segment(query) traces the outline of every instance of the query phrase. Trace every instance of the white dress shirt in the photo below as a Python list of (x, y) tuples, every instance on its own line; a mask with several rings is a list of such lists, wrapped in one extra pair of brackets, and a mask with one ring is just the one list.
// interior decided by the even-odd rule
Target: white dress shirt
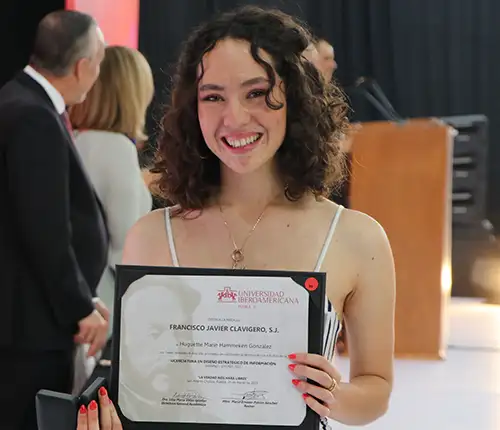
[(24, 68), (24, 72), (39, 84), (40, 84), (47, 94), (53, 103), (55, 107), (57, 112), (61, 115), (66, 109), (66, 105), (64, 100), (62, 96), (56, 88), (42, 75), (30, 66), (29, 65)]

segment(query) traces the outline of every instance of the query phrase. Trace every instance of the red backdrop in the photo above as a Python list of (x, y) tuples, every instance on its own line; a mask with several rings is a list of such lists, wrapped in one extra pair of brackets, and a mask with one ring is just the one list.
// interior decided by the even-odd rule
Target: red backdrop
[(77, 10), (91, 15), (96, 19), (104, 34), (106, 41), (109, 45), (122, 45), (137, 49), (138, 42), (139, 10), (139, 0), (121, 0), (117, 1), (107, 0), (66, 0), (66, 9), (71, 10)]

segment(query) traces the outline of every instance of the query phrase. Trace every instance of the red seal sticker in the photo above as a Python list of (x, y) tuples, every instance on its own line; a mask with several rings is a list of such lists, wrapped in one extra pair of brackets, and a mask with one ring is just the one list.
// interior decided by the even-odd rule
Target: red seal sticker
[(309, 291), (314, 291), (318, 288), (319, 284), (318, 280), (316, 278), (310, 277), (305, 282), (305, 288)]

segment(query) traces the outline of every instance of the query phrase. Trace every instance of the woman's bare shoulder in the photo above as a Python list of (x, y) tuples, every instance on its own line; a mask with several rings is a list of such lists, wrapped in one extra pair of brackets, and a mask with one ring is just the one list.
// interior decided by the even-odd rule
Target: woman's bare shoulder
[[(322, 210), (325, 216), (333, 217), (338, 210), (342, 210), (338, 219), (338, 223), (334, 235), (334, 241), (330, 247), (329, 255), (334, 259), (338, 258), (340, 251), (343, 255), (343, 258), (347, 260), (353, 268), (363, 266), (367, 262), (380, 255), (386, 255), (391, 252), (388, 237), (382, 225), (373, 217), (365, 213), (356, 210), (345, 208), (340, 209), (339, 205), (331, 201), (325, 201), (322, 205)], [(337, 242), (337, 246), (332, 245)]]
[(150, 212), (139, 219), (131, 228), (128, 232), (125, 242), (122, 260), (122, 264), (141, 265), (158, 265), (161, 261), (170, 260), (170, 256), (166, 232), (166, 226), (165, 222), (166, 210), (162, 208)]
[(165, 226), (166, 208), (162, 208), (151, 211), (142, 217), (134, 224), (129, 233), (134, 236), (136, 235), (140, 236), (147, 235), (154, 235), (159, 233), (159, 230), (164, 230)]
[(371, 240), (378, 237), (386, 237), (385, 231), (382, 225), (373, 217), (365, 213), (356, 210), (350, 209), (345, 209), (345, 216), (349, 227), (358, 232), (358, 236), (363, 237), (366, 239)]
[[(366, 249), (366, 247), (370, 248), (374, 246), (378, 246), (382, 243), (387, 242), (387, 235), (382, 225), (373, 217), (365, 213), (353, 209), (343, 208), (339, 218), (336, 234), (343, 242), (347, 241), (352, 246), (357, 248), (362, 247)], [(329, 211), (332, 213), (339, 209), (339, 205), (331, 201), (327, 203), (330, 207)]]

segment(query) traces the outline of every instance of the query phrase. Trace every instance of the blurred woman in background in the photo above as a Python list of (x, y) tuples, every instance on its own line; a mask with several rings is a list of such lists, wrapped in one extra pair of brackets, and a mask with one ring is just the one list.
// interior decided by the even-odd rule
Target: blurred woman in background
[[(114, 296), (114, 266), (121, 261), (122, 251), (127, 231), (140, 218), (152, 209), (152, 198), (141, 172), (137, 149), (148, 139), (144, 132), (146, 111), (153, 98), (154, 86), (151, 68), (142, 54), (134, 49), (121, 46), (106, 47), (105, 58), (101, 65), (100, 76), (84, 102), (71, 108), (69, 112), (71, 122), (75, 132), (75, 144), (106, 216), (107, 226), (110, 238), (109, 262), (98, 287), (98, 294), (111, 311), (110, 328), (112, 327), (112, 316)], [(76, 383), (75, 389), (77, 392), (80, 384)]]

